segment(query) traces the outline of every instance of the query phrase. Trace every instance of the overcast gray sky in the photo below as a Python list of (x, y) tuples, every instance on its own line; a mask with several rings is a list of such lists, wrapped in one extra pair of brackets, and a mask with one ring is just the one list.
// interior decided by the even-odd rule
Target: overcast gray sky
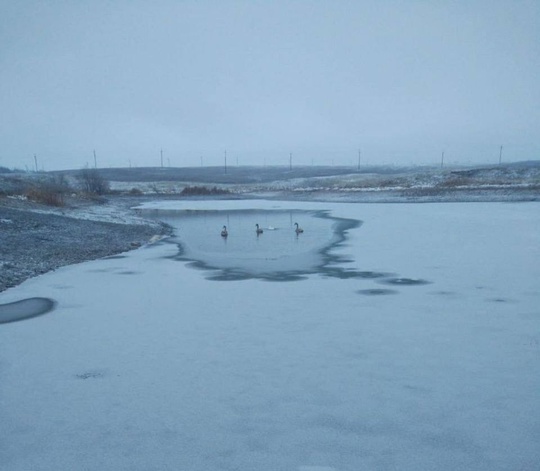
[(540, 158), (540, 1), (278, 1), (24, 1), (0, 0), (0, 166), (33, 168), (36, 153), (39, 167), (47, 170), (93, 166), (95, 148), (98, 166), (160, 166), (162, 149), (165, 166), (221, 165), (226, 149), (230, 164), (289, 164), (289, 152), (297, 164), (356, 165), (360, 148), (364, 163), (420, 164), (440, 161), (442, 150), (448, 162), (471, 163), (499, 162), (499, 146), (503, 145), (503, 160), (512, 161)]

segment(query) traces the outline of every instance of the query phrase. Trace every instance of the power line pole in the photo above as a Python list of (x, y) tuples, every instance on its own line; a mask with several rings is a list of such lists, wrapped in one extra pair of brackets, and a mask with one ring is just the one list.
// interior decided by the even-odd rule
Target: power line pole
[(360, 170), (361, 160), (361, 150), (358, 150), (358, 162), (357, 169)]
[(96, 152), (97, 151), (93, 150), (94, 162), (96, 170), (97, 168), (97, 163)]
[(292, 172), (292, 153), (290, 153), (289, 166), (289, 168)]
[(443, 150), (441, 158), (441, 168), (443, 168), (444, 164), (444, 156), (445, 152)]
[(34, 154), (35, 168), (36, 174), (38, 171), (38, 165), (37, 158), (36, 154)]
[(163, 168), (163, 151), (161, 148), (160, 152), (161, 160), (161, 168)]
[(224, 172), (227, 173), (227, 152), (225, 149), (224, 154)]
[(503, 147), (501, 144), (500, 148), (499, 163), (499, 165), (501, 165), (502, 159), (502, 153)]

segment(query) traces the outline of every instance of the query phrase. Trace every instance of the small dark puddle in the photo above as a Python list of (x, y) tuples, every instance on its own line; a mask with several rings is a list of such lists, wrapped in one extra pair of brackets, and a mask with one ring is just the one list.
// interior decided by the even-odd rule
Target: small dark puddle
[(0, 324), (19, 321), (36, 317), (49, 312), (53, 310), (55, 306), (55, 302), (51, 298), (34, 297), (10, 303), (0, 304)]
[(487, 301), (495, 303), (506, 303), (511, 302), (510, 300), (503, 298), (491, 298), (487, 299)]
[(84, 380), (89, 379), (93, 379), (100, 378), (104, 377), (104, 372), (98, 371), (90, 371), (92, 372), (88, 372), (80, 374), (75, 374), (76, 378)]
[(364, 295), (376, 296), (381, 295), (385, 295), (398, 294), (398, 291), (389, 289), (367, 289), (363, 290), (357, 290), (357, 293)]
[(323, 276), (336, 278), (343, 279), (376, 279), (383, 278), (391, 276), (391, 275), (387, 273), (368, 271), (359, 271), (350, 269), (346, 269), (335, 267), (329, 267), (324, 270)]
[(430, 294), (442, 296), (452, 297), (457, 295), (457, 293), (453, 291), (439, 290), (440, 291), (435, 291), (430, 293)]
[(399, 278), (390, 278), (382, 280), (381, 279), (380, 283), (403, 286), (412, 286), (429, 284), (432, 282), (425, 280), (421, 279)]

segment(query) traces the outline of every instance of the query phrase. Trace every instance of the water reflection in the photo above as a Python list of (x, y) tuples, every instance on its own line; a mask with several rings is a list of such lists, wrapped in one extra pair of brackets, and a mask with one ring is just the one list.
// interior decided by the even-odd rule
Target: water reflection
[[(319, 273), (336, 277), (352, 277), (352, 273), (334, 266), (349, 260), (335, 254), (331, 251), (344, 242), (348, 230), (358, 227), (362, 224), (358, 220), (333, 217), (326, 211), (277, 210), (189, 211), (151, 210), (145, 215), (154, 217), (171, 225), (175, 230), (175, 235), (169, 240), (180, 247), (175, 259), (190, 262), (191, 267), (213, 271), (207, 277), (212, 280), (240, 280), (256, 278), (272, 281), (292, 281), (304, 279), (308, 274)], [(356, 277), (375, 277), (380, 275), (367, 272), (354, 272)], [(220, 237), (223, 226), (227, 227), (228, 237)], [(304, 231), (296, 231), (297, 227)]]

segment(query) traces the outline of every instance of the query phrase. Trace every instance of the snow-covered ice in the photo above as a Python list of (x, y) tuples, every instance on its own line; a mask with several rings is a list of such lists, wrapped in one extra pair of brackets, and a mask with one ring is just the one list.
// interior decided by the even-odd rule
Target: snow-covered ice
[[(312, 272), (299, 281), (271, 282), (259, 278), (216, 282), (178, 258), (178, 247), (171, 239), (115, 257), (71, 266), (37, 277), (0, 294), (0, 304), (31, 298), (51, 298), (57, 303), (54, 311), (25, 321), (0, 324), (0, 469), (9, 471), (46, 470), (272, 470), (315, 471), (401, 470), (497, 470), (538, 469), (540, 456), (540, 204), (536, 203), (398, 204), (309, 203), (265, 201), (154, 202), (146, 208), (230, 211), (234, 209), (328, 211), (332, 217), (360, 220), (362, 225), (347, 231), (347, 240), (332, 249), (347, 272), (389, 274), (385, 277), (334, 277)], [(308, 219), (301, 222), (308, 235)]]

